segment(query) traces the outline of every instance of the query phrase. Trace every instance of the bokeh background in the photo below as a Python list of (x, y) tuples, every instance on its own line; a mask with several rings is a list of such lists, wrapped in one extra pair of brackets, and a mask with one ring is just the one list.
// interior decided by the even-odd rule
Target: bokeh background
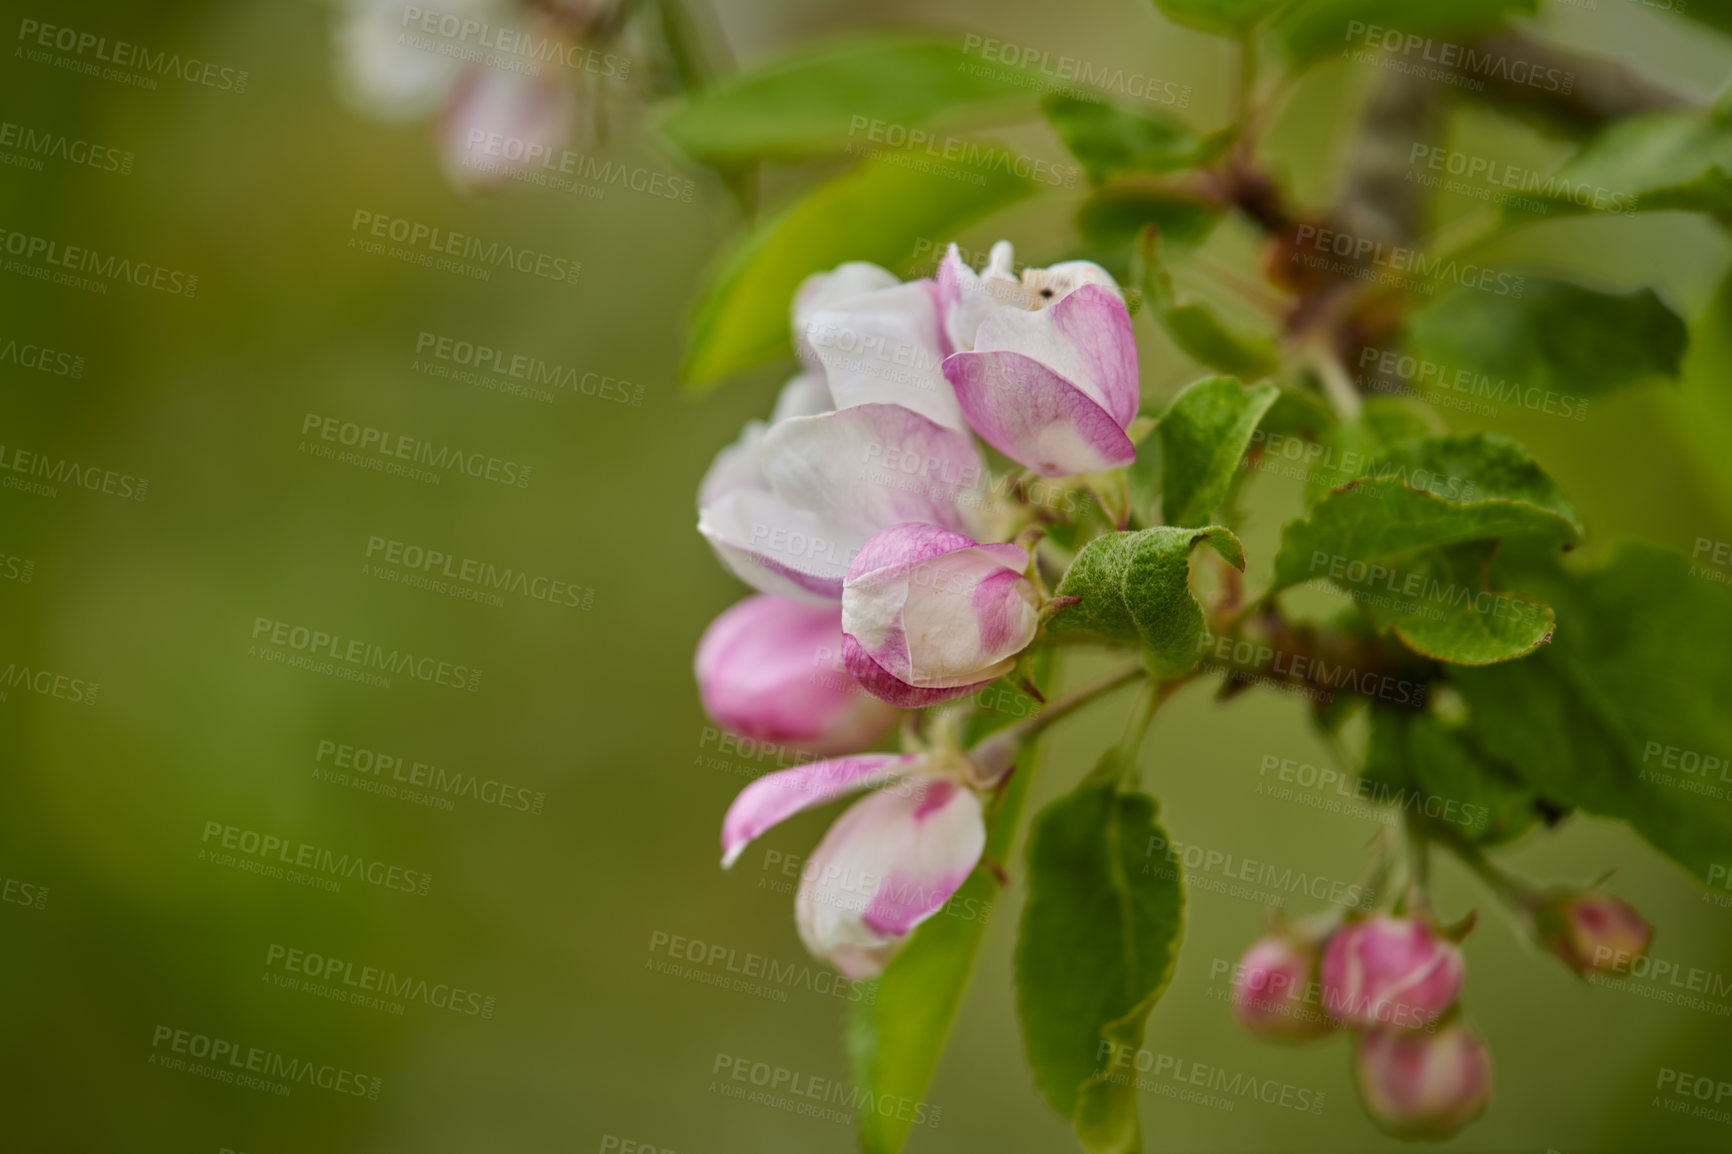
[[(774, 365), (700, 398), (677, 384), (683, 322), (705, 274), (744, 227), (736, 200), (655, 138), (655, 108), (612, 89), (601, 156), (698, 182), (690, 204), (609, 188), (600, 200), (520, 185), (482, 196), (456, 192), (442, 175), (427, 123), (382, 127), (340, 102), (332, 70), (333, 12), (321, 4), (6, 4), (9, 27), (40, 19), (248, 69), (243, 95), (168, 80), (149, 92), (4, 55), (0, 117), (134, 153), (127, 175), (50, 160), (40, 172), (0, 167), (0, 227), (197, 273), (192, 299), (117, 284), (101, 295), (0, 271), (0, 336), (84, 357), (77, 379), (0, 363), (0, 444), (149, 479), (142, 502), (63, 485), (56, 497), (0, 490), (0, 554), (31, 561), (30, 580), (0, 579), (0, 662), (99, 684), (88, 705), (12, 687), (0, 700), (0, 874), (34, 902), (0, 901), (0, 1148), (19, 1151), (481, 1152), (619, 1149), (628, 1141), (683, 1154), (851, 1150), (849, 1127), (725, 1096), (718, 1055), (844, 1079), (843, 1001), (795, 984), (778, 1001), (659, 971), (668, 936), (803, 965), (785, 879), (757, 847), (730, 873), (717, 868), (719, 819), (733, 792), (775, 761), (719, 746), (696, 703), (690, 653), (708, 619), (744, 593), (694, 533), (694, 487), (714, 452), (768, 406), (789, 365)], [(1483, 913), (1468, 946), (1467, 1012), (1495, 1054), (1493, 1109), (1451, 1145), (1480, 1151), (1727, 1150), (1732, 1129), (1655, 1106), (1661, 1067), (1732, 1079), (1732, 996), (1695, 1010), (1655, 999), (1664, 981), (1589, 987), (1534, 950), (1468, 876), (1440, 867), (1444, 914)], [(1689, 551), (1697, 539), (1732, 540), (1731, 383), (1703, 368), (1679, 387), (1595, 400), (1583, 423), (1516, 410), (1446, 421), (1513, 435), (1553, 472), (1591, 525), (1593, 553), (1632, 536)], [(1258, 903), (1194, 891), (1176, 980), (1148, 1024), (1151, 1051), (1322, 1093), (1318, 1115), (1242, 1100), (1230, 1111), (1143, 1094), (1151, 1149), (1183, 1152), (1394, 1150), (1358, 1111), (1343, 1039), (1300, 1050), (1257, 1044), (1232, 1026), (1218, 973), (1265, 925)], [(1199, 683), (1160, 717), (1142, 771), (1174, 839), (1351, 881), (1376, 824), (1258, 793), (1265, 756), (1335, 767), (1294, 698), (1250, 694), (1218, 707)], [(966, 0), (883, 3), (721, 0), (715, 27), (743, 62), (851, 28), (924, 26), (979, 33), (1190, 84), (1192, 123), (1212, 128), (1226, 115), (1229, 51), (1133, 0), (1014, 6)], [(1072, 1138), (1034, 1092), (1021, 1059), (1008, 962), (1022, 893), (1014, 880), (992, 913), (978, 972), (928, 1101), (942, 1108), (941, 1126), (915, 1129), (911, 1151), (1069, 1151)], [(1586, 883), (1603, 873), (1658, 926), (1654, 955), (1732, 981), (1732, 915), (1621, 826), (1579, 817), (1504, 854), (1519, 873)], [(1650, 283), (1688, 317), (1702, 312), (1732, 247), (1703, 220), (1662, 215), (1548, 223), (1495, 250), (1498, 260), (1618, 288)], [(1634, 3), (1593, 0), (1546, 14), (1546, 27), (1707, 99), (1727, 79), (1732, 44)], [(432, 486), (300, 453), (307, 413), (333, 416), (533, 465), (527, 488), (453, 476)], [(354, 250), (355, 211), (383, 213), (583, 261), (575, 286), (502, 271), (481, 283)], [(250, 653), (257, 618), (308, 626), (483, 670), (474, 694), (398, 676), (384, 689), (285, 666)], [(1307, 199), (1329, 195), (1372, 71), (1334, 63), (1312, 77), (1274, 126), (1271, 151)], [(550, 405), (433, 376), (414, 367), (421, 332), (486, 344), (642, 386), (638, 405), (562, 390)], [(431, 874), (425, 896), (348, 881), (334, 894), (200, 859), (213, 821)], [(408, 542), (592, 589), (589, 609), (512, 596), (493, 606), (398, 584), (367, 569), (372, 537)], [(282, 1097), (155, 1064), (165, 1026), (382, 1078), (377, 1100), (300, 1085)], [(545, 795), (538, 814), (460, 796), (449, 810), (359, 791), (317, 775), (321, 740), (374, 750)], [(401, 1015), (276, 985), (272, 947), (310, 951), (491, 998), (490, 1017), (409, 1001)], [(977, 251), (1004, 235), (1037, 265), (1073, 250), (1073, 198), (1024, 206), (958, 239)], [(1033, 791), (1035, 807), (1068, 787), (1118, 730), (1110, 705), (1057, 726)], [(1480, 154), (1543, 168), (1566, 149), (1489, 113), (1465, 113), (1450, 132)], [(1281, 522), (1299, 508), (1294, 483), (1269, 476), (1251, 487), (1247, 549), (1265, 574)], [(1140, 320), (1145, 397), (1156, 407), (1194, 373)], [(804, 855), (832, 814), (790, 821), (763, 848)], [(775, 206), (822, 170), (768, 172), (763, 197)], [(1229, 224), (1209, 245), (1228, 264), (1252, 257), (1250, 236)], [(1035, 126), (1008, 135), (1031, 155), (1062, 159), (1057, 141)]]

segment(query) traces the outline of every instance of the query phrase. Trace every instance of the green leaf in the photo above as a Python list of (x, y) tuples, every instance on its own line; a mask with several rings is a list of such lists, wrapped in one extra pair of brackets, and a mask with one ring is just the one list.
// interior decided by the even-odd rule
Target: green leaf
[(1188, 247), (1203, 243), (1223, 216), (1222, 207), (1191, 192), (1176, 188), (1149, 177), (1118, 177), (1106, 183), (1078, 208), (1077, 229), (1088, 243), (1108, 249), (1124, 249), (1134, 244), (1139, 233), (1147, 226), (1153, 224), (1170, 245)]
[(1507, 438), (1478, 434), (1404, 442), (1367, 467), (1375, 471), (1330, 493), (1318, 503), (1307, 518), (1289, 523), (1284, 529), (1274, 588), (1278, 589), (1326, 575), (1337, 558), (1370, 563), (1394, 564), (1422, 550), (1513, 535), (1543, 535), (1572, 545), (1582, 532), (1574, 511), (1549, 478)]
[[(1306, 504), (1313, 504), (1325, 494), (1348, 482), (1377, 472), (1381, 454), (1392, 445), (1407, 440), (1435, 435), (1443, 429), (1434, 411), (1417, 401), (1403, 397), (1371, 397), (1366, 399), (1358, 418), (1336, 425), (1322, 440), (1315, 467), (1306, 467), (1312, 458), (1304, 457), (1293, 463), (1306, 469)], [(1281, 445), (1282, 459), (1287, 460), (1285, 445)]]
[(1182, 351), (1204, 366), (1247, 379), (1271, 375), (1280, 364), (1280, 350), (1274, 338), (1229, 326), (1210, 306), (1182, 298), (1175, 292), (1170, 276), (1161, 258), (1159, 225), (1144, 228), (1139, 239), (1135, 279), (1142, 289), (1152, 315)]
[[(987, 865), (981, 864), (952, 898), (943, 912), (925, 921), (877, 979), (874, 999), (850, 1004), (847, 1040), (856, 1086), (879, 1100), (921, 1102), (936, 1070), (961, 1003), (995, 901), (1001, 896), (1001, 886)], [(1007, 860), (1035, 767), (1035, 745), (1026, 746), (988, 824), (988, 837), (982, 863)], [(904, 1147), (915, 1113), (863, 1110), (858, 1113), (861, 1145), (866, 1154), (896, 1154)]]
[(721, 167), (763, 159), (793, 160), (904, 144), (904, 134), (956, 108), (1029, 99), (1033, 77), (1021, 69), (965, 55), (962, 45), (950, 40), (899, 38), (848, 41), (800, 51), (733, 77), (678, 106), (663, 122), (663, 131), (692, 158)]
[(1551, 636), (1553, 621), (1548, 607), (1524, 594), (1495, 592), (1488, 587), (1488, 566), (1498, 538), (1536, 536), (1569, 546), (1582, 532), (1574, 510), (1554, 484), (1516, 445), (1498, 436), (1472, 435), (1402, 441), (1366, 464), (1366, 476), (1334, 490), (1318, 501), (1308, 518), (1287, 524), (1276, 563), (1274, 590), (1325, 576), (1350, 593), (1369, 618), (1421, 655), (1472, 666), (1526, 655)]
[(1206, 541), (1234, 567), (1244, 569), (1243, 549), (1238, 540), (1228, 529), (1215, 526), (1199, 529), (1160, 527), (1138, 531), (1106, 534), (1090, 542), (1076, 558), (1055, 593), (1060, 597), (1078, 597), (1079, 602), (1059, 610), (1047, 624), (1052, 633), (1090, 632), (1108, 640), (1132, 643), (1142, 647), (1145, 663), (1157, 678), (1179, 676), (1195, 665), (1206, 629), (1203, 611), (1189, 588), (1190, 554), (1195, 545)]
[(1115, 1070), (1130, 1069), (1150, 1011), (1171, 980), (1182, 932), (1184, 896), (1177, 866), (1150, 851), (1168, 842), (1156, 819), (1157, 803), (1143, 794), (1123, 794), (1098, 775), (1042, 812), (1033, 828), (1028, 856), (1028, 894), (1016, 952), (1017, 997), (1025, 1048), (1038, 1087), (1055, 1110), (1072, 1121), (1087, 1150), (1125, 1152), (1141, 1150), (1134, 1076), (1126, 1085), (1114, 1080)]
[(788, 350), (790, 301), (804, 277), (850, 260), (864, 260), (894, 268), (910, 262), (917, 238), (946, 239), (969, 222), (1033, 193), (1038, 186), (1014, 174), (1009, 164), (989, 162), (981, 166), (951, 165), (968, 180), (921, 172), (877, 158), (818, 187), (746, 241), (714, 278), (696, 309), (683, 374), (690, 383), (703, 385)]
[(1732, 798), (1708, 775), (1668, 768), (1667, 750), (1676, 766), (1680, 750), (1722, 759), (1732, 747), (1732, 592), (1694, 573), (1686, 559), (1649, 545), (1627, 544), (1601, 569), (1572, 573), (1554, 560), (1523, 553), (1499, 564), (1500, 579), (1518, 583), (1546, 599), (1556, 610), (1558, 625), (1553, 643), (1516, 665), (1457, 670), (1455, 680), (1472, 713), (1471, 730), (1485, 748), (1550, 800), (1623, 821), (1703, 881), (1724, 885), (1732, 865)]
[(1696, 211), (1719, 214), (1732, 211), (1732, 119), (1721, 113), (1688, 110), (1659, 112), (1617, 120), (1592, 140), (1557, 173), (1541, 182), (1525, 178), (1520, 189), (1506, 194), (1501, 208), (1511, 216), (1527, 217), (1589, 212), (1629, 213), (1674, 210)]
[(1459, 289), (1414, 315), (1410, 327), (1415, 354), (1453, 374), (1467, 372), (1504, 381), (1524, 391), (1592, 397), (1653, 380), (1677, 380), (1688, 339), (1685, 323), (1648, 287), (1626, 294), (1604, 293), (1561, 281), (1528, 277), (1521, 299), (1491, 298), (1488, 294)]
[[(1276, 39), (1294, 62), (1310, 62), (1333, 53), (1380, 52), (1379, 42), (1371, 40), (1371, 29), (1416, 33), (1428, 37), (1444, 36), (1461, 37), (1494, 28), (1508, 15), (1534, 13), (1538, 0), (1372, 0), (1300, 0), (1282, 11), (1270, 25)], [(1415, 63), (1425, 64), (1423, 57)]]
[(1225, 497), (1257, 426), (1276, 398), (1279, 390), (1269, 384), (1247, 387), (1233, 378), (1219, 377), (1195, 382), (1176, 396), (1156, 427), (1162, 444), (1162, 507), (1165, 524), (1190, 528), (1208, 524)]
[(1467, 727), (1450, 727), (1428, 714), (1374, 707), (1371, 713), (1371, 733), (1363, 776), (1372, 788), (1360, 791), (1371, 800), (1388, 803), (1444, 835), (1480, 845), (1502, 844), (1530, 829), (1538, 816), (1535, 791), (1516, 775), (1480, 750)]
[(1234, 37), (1241, 36), (1288, 0), (1154, 0), (1156, 7), (1173, 23), (1205, 32)]
[(1231, 134), (1221, 133), (1202, 139), (1178, 120), (1144, 109), (1130, 110), (1114, 104), (1051, 93), (1042, 102), (1042, 110), (1070, 151), (1080, 161), (1091, 182), (1097, 185), (1115, 175), (1171, 172), (1197, 167), (1218, 158), (1231, 143)]

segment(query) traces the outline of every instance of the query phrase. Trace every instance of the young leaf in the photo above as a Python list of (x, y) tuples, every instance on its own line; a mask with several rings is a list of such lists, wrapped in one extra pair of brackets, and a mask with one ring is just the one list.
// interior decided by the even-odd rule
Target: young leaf
[(1596, 211), (1627, 214), (1637, 212), (1679, 210), (1721, 214), (1732, 210), (1732, 117), (1726, 110), (1657, 112), (1615, 121), (1541, 186), (1510, 193), (1501, 205), (1504, 212), (1515, 217)]
[(1191, 192), (1146, 176), (1125, 176), (1109, 180), (1078, 208), (1077, 224), (1079, 232), (1090, 244), (1108, 249), (1129, 248), (1143, 229), (1152, 224), (1166, 241), (1176, 246), (1195, 246), (1206, 240), (1225, 212), (1220, 205)]
[[(1034, 769), (1035, 745), (1026, 746), (990, 820), (983, 862), (938, 914), (922, 924), (877, 980), (874, 999), (851, 1004), (846, 1035), (856, 1086), (878, 1100), (921, 1102), (938, 1066), (970, 976), (1000, 884), (984, 861), (1002, 862), (1008, 858)], [(915, 1119), (915, 1112), (864, 1110), (859, 1113), (860, 1139), (864, 1154), (899, 1154)]]
[(1642, 836), (1705, 882), (1724, 885), (1732, 868), (1732, 798), (1705, 793), (1689, 775), (1667, 769), (1666, 751), (1694, 751), (1699, 758), (1724, 756), (1732, 747), (1732, 593), (1692, 573), (1686, 559), (1647, 545), (1627, 544), (1601, 569), (1576, 574), (1551, 559), (1522, 554), (1499, 564), (1500, 579), (1518, 583), (1546, 599), (1556, 610), (1559, 628), (1553, 643), (1516, 665), (1457, 670), (1454, 679), (1472, 711), (1471, 731), (1487, 750), (1550, 800), (1628, 822)]
[(1195, 666), (1206, 631), (1204, 614), (1189, 587), (1190, 555), (1195, 545), (1205, 541), (1238, 569), (1245, 567), (1242, 546), (1229, 529), (1213, 526), (1196, 530), (1164, 527), (1103, 535), (1088, 544), (1076, 558), (1060, 584), (1056, 596), (1080, 598), (1054, 615), (1046, 626), (1052, 633), (1091, 632), (1109, 640), (1138, 644), (1143, 649), (1145, 663), (1157, 678), (1179, 676)]
[(1434, 410), (1411, 398), (1374, 396), (1366, 399), (1358, 418), (1337, 425), (1321, 442), (1322, 446), (1314, 457), (1306, 454), (1297, 463), (1306, 473), (1305, 493), (1307, 504), (1313, 504), (1328, 492), (1360, 477), (1376, 474), (1384, 454), (1390, 446), (1411, 439), (1433, 436), (1444, 430)]
[(1351, 567), (1336, 581), (1355, 595), (1355, 600), (1374, 623), (1389, 630), (1415, 653), (1456, 664), (1481, 665), (1522, 657), (1550, 639), (1555, 618), (1550, 607), (1522, 593), (1491, 590), (1488, 572), (1496, 542), (1476, 542), (1424, 550), (1411, 555), (1394, 571), (1380, 575), (1373, 567), (1357, 582)]
[(1184, 528), (1208, 524), (1224, 499), (1258, 424), (1278, 396), (1278, 389), (1266, 384), (1247, 388), (1232, 378), (1211, 378), (1193, 383), (1176, 396), (1156, 428), (1162, 444), (1163, 479), (1162, 492), (1163, 523)]
[(1042, 110), (1070, 151), (1080, 161), (1091, 182), (1098, 185), (1116, 174), (1161, 173), (1197, 167), (1215, 159), (1232, 143), (1229, 133), (1200, 138), (1182, 123), (1151, 110), (1130, 110), (1102, 101), (1086, 100), (1062, 94), (1050, 94), (1042, 101)]
[(1399, 0), (1299, 0), (1282, 11), (1271, 23), (1272, 32), (1289, 57), (1297, 63), (1308, 63), (1332, 54), (1346, 55), (1356, 52), (1381, 53), (1384, 42), (1380, 37), (1398, 32), (1418, 34), (1423, 37), (1449, 36), (1457, 39), (1494, 28), (1507, 16), (1534, 13), (1538, 0)]
[(1280, 349), (1271, 337), (1231, 327), (1208, 305), (1179, 298), (1161, 258), (1159, 225), (1145, 228), (1139, 237), (1134, 278), (1142, 288), (1152, 315), (1181, 350), (1204, 366), (1251, 380), (1272, 374), (1280, 363)]
[(1183, 891), (1177, 866), (1162, 852), (1168, 841), (1156, 821), (1157, 803), (1145, 795), (1119, 793), (1110, 780), (1096, 776), (1043, 811), (1033, 827), (1028, 857), (1028, 894), (1016, 952), (1017, 997), (1025, 1048), (1038, 1087), (1055, 1110), (1072, 1121), (1087, 1149), (1099, 1152), (1140, 1151), (1134, 1078), (1127, 1084), (1115, 1081), (1115, 1059), (1133, 1053), (1140, 1044), (1147, 1016), (1171, 979), (1182, 931)]
[(1035, 79), (1022, 69), (969, 57), (960, 44), (948, 40), (896, 38), (848, 41), (800, 51), (731, 78), (681, 104), (663, 121), (663, 130), (688, 156), (720, 167), (764, 159), (793, 160), (874, 148), (888, 143), (873, 136), (873, 124), (903, 133), (959, 108), (1028, 99)]
[(1492, 298), (1489, 294), (1459, 289), (1414, 315), (1410, 326), (1415, 354), (1454, 373), (1467, 372), (1499, 379), (1527, 392), (1592, 396), (1658, 379), (1676, 380), (1688, 338), (1685, 322), (1647, 287), (1628, 294), (1604, 293), (1560, 281), (1529, 277), (1521, 299)]
[(1288, 0), (1154, 0), (1157, 8), (1172, 22), (1201, 31), (1234, 37), (1242, 35)]
[(950, 179), (875, 159), (816, 188), (745, 242), (712, 281), (696, 309), (683, 374), (691, 384), (702, 385), (789, 350), (789, 302), (804, 277), (849, 260), (865, 260), (896, 268), (911, 259), (913, 238), (946, 239), (965, 224), (1032, 193), (1038, 185), (1014, 174), (1012, 165), (988, 161), (976, 166), (953, 165), (970, 180)]

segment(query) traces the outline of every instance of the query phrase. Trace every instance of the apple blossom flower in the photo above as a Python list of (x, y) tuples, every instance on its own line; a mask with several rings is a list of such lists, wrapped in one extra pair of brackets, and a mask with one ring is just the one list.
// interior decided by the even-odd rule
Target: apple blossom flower
[(1366, 1112), (1383, 1128), (1399, 1137), (1447, 1138), (1475, 1120), (1489, 1104), (1492, 1081), (1488, 1049), (1457, 1018), (1433, 1032), (1410, 1032), (1373, 1029), (1360, 1035), (1355, 1046), (1355, 1076)]
[(1025, 271), (1019, 281), (1010, 274), (1010, 247), (1001, 241), (984, 276), (975, 276), (952, 246), (940, 268), (936, 295), (944, 312), (945, 338), (955, 350), (941, 365), (969, 425), (989, 444), (1042, 476), (1057, 477), (1099, 472), (1127, 465), (1135, 458), (1135, 448), (1126, 433), (1140, 402), (1137, 353), (1128, 310), (1111, 276), (1086, 261)]
[(1632, 960), (1646, 953), (1654, 928), (1628, 903), (1602, 893), (1563, 891), (1542, 897), (1533, 907), (1533, 918), (1543, 946), (1581, 975), (1593, 971), (1614, 973), (1626, 972)]
[[(917, 520), (960, 532), (968, 527), (968, 504), (985, 473), (972, 438), (895, 404), (861, 404), (811, 416), (789, 416), (769, 426), (749, 426), (741, 441), (723, 451), (700, 487), (700, 529), (725, 565), (758, 590), (795, 600), (839, 602), (849, 563), (875, 533), (896, 524)], [(915, 484), (904, 483), (903, 470), (888, 467), (906, 460), (916, 463)]]
[(754, 740), (786, 744), (822, 755), (867, 746), (896, 722), (898, 711), (866, 693), (840, 665), (842, 644), (839, 608), (833, 605), (812, 605), (759, 594), (735, 604), (715, 619), (699, 642), (694, 665), (705, 710), (724, 728)]
[(935, 755), (855, 755), (766, 774), (740, 792), (724, 819), (722, 834), (723, 866), (730, 866), (753, 839), (790, 816), (867, 787), (886, 787), (856, 802), (833, 824), (806, 862), (796, 902), (796, 925), (806, 948), (854, 981), (876, 976), (918, 925), (939, 911), (969, 876), (984, 850), (986, 836), (981, 802), (965, 775), (968, 763)]
[(1335, 1024), (1312, 1003), (1311, 995), (1319, 960), (1319, 942), (1292, 928), (1280, 928), (1255, 941), (1247, 950), (1233, 972), (1232, 1010), (1242, 1025), (1264, 1038), (1280, 1041), (1307, 1041), (1332, 1033)]
[(1343, 927), (1329, 939), (1321, 964), (1324, 1010), (1340, 1022), (1359, 1029), (1417, 1030), (1432, 1022), (1455, 1002), (1464, 978), (1464, 963), (1456, 945), (1439, 937), (1430, 925), (1420, 919), (1379, 916)]
[(1025, 574), (1031, 561), (1027, 549), (1015, 544), (980, 544), (965, 535), (929, 524), (910, 523), (893, 526), (873, 536), (850, 565), (843, 591), (844, 651), (847, 667), (867, 690), (890, 703), (911, 709), (967, 694), (1012, 670), (1017, 655), (1032, 642), (1039, 625), (1038, 595)]

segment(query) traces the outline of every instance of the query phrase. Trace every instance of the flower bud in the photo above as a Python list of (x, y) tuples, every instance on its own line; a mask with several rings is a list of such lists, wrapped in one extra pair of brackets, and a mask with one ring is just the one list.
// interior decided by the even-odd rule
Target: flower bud
[(755, 740), (787, 744), (821, 754), (838, 753), (867, 746), (895, 722), (898, 711), (864, 692), (842, 664), (841, 614), (836, 606), (799, 603), (759, 594), (736, 604), (717, 617), (700, 640), (695, 661), (697, 681), (706, 711), (724, 728)]
[(1407, 1138), (1447, 1138), (1477, 1118), (1489, 1103), (1492, 1079), (1488, 1052), (1484, 1044), (1457, 1019), (1443, 1025), (1435, 1033), (1370, 1030), (1358, 1037), (1355, 1054), (1355, 1074), (1364, 1108), (1377, 1125), (1396, 1136)]
[(875, 534), (852, 563), (843, 586), (842, 621), (846, 666), (869, 692), (895, 705), (912, 709), (961, 696), (1011, 671), (1017, 654), (1033, 640), (1038, 628), (1037, 593), (1024, 574), (1030, 561), (1027, 549), (1013, 544), (979, 544), (964, 535), (925, 524), (906, 523)]
[(1464, 979), (1464, 964), (1457, 946), (1438, 937), (1428, 924), (1417, 919), (1380, 916), (1344, 927), (1331, 937), (1322, 959), (1323, 1009), (1342, 1024), (1359, 1029), (1416, 1030), (1430, 1023), (1454, 1003)]
[(442, 160), (449, 178), (460, 187), (486, 187), (500, 184), (520, 173), (531, 171), (545, 158), (554, 157), (567, 145), (577, 114), (577, 93), (566, 78), (557, 74), (528, 75), (477, 66), (466, 71), (457, 83), (439, 121)]
[(1308, 1041), (1331, 1033), (1335, 1026), (1308, 997), (1319, 961), (1318, 944), (1287, 930), (1277, 930), (1255, 941), (1245, 953), (1234, 971), (1232, 1001), (1234, 1015), (1247, 1029), (1271, 1041)]
[(1564, 891), (1547, 896), (1534, 907), (1534, 922), (1544, 947), (1578, 972), (1626, 972), (1630, 961), (1645, 954), (1652, 936), (1653, 928), (1630, 904), (1603, 893)]

